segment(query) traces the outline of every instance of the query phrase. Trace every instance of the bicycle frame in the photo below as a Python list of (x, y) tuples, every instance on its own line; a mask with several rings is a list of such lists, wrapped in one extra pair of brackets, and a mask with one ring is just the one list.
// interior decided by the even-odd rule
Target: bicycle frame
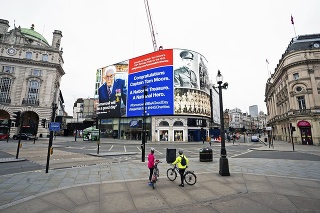
[[(183, 176), (185, 181), (188, 185), (194, 185), (196, 183), (197, 179), (196, 174), (195, 176), (194, 171), (186, 170), (185, 171)], [(179, 169), (175, 164), (174, 167), (167, 170), (167, 176), (169, 180), (174, 181), (179, 173)]]

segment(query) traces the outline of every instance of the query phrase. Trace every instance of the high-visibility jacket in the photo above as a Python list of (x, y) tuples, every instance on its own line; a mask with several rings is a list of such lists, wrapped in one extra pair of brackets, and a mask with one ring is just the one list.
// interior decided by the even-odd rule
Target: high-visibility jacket
[[(172, 164), (174, 165), (177, 164), (177, 167), (180, 169), (185, 169), (188, 165), (189, 161), (187, 157), (186, 156), (182, 154), (181, 156), (180, 154)], [(186, 160), (186, 166), (181, 165), (181, 158), (183, 155)]]

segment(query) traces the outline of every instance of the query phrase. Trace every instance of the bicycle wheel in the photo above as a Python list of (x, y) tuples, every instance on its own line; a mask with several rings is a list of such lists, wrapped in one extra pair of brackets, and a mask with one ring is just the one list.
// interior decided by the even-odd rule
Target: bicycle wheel
[(172, 168), (171, 168), (167, 170), (167, 176), (170, 181), (174, 181), (176, 179), (177, 175), (176, 171)]
[(185, 178), (185, 182), (189, 185), (194, 185), (196, 183), (197, 179), (196, 175), (194, 173), (190, 172), (186, 172), (184, 178)]
[(159, 169), (158, 168), (154, 168), (154, 173), (158, 178), (159, 176)]

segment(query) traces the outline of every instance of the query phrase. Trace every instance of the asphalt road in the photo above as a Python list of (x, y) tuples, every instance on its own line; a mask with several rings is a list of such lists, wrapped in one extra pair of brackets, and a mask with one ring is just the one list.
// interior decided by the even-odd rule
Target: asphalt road
[(251, 151), (253, 152), (248, 152), (234, 158), (257, 158), (274, 159), (278, 159), (297, 160), (318, 161), (320, 161), (320, 156), (308, 153), (295, 152), (287, 151)]
[[(141, 160), (142, 157), (140, 143), (139, 141), (125, 141), (101, 142), (99, 148), (99, 153), (119, 153), (115, 155), (110, 155), (94, 156), (98, 151), (98, 146), (96, 141), (83, 141), (79, 138), (76, 142), (71, 138), (58, 138), (53, 141), (53, 155), (50, 156), (49, 169), (57, 169), (88, 166), (94, 165), (118, 163), (137, 160)], [(27, 160), (16, 162), (0, 163), (0, 175), (45, 169), (47, 165), (48, 139), (37, 140), (35, 144), (31, 141), (21, 141), (22, 147), (19, 151), (19, 158), (23, 158)], [(177, 152), (181, 147), (188, 158), (192, 158), (199, 159), (200, 155), (200, 149), (209, 147), (212, 150), (213, 158), (219, 158), (221, 145), (218, 143), (212, 143), (211, 147), (208, 142), (202, 145), (202, 142), (196, 143), (156, 143), (148, 142), (146, 145), (145, 157), (149, 152), (150, 148), (153, 146), (156, 150), (155, 154), (158, 159), (166, 160), (167, 149), (176, 149)], [(264, 145), (257, 143), (245, 143), (238, 141), (234, 144), (231, 142), (226, 144), (228, 158), (245, 156), (255, 151), (250, 150), (250, 148), (258, 147)], [(17, 150), (17, 140), (10, 140), (9, 143), (2, 141), (0, 143), (0, 158), (15, 158)], [(266, 158), (270, 158), (270, 156), (265, 156)]]

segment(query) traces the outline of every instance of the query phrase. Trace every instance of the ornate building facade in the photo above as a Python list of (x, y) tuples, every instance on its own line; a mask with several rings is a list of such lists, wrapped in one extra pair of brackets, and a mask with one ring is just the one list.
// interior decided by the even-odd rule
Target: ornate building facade
[(274, 72), (268, 80), (266, 84), (265, 97), (268, 113), (268, 126), (272, 127), (274, 138), (280, 140), (284, 140), (290, 142), (292, 139), (296, 144), (316, 145), (320, 145), (320, 56), (320, 34), (313, 34), (311, 35), (305, 35), (292, 39), (280, 60)]
[[(23, 115), (22, 126), (22, 132), (27, 133), (36, 134), (40, 136), (48, 134), (47, 124), (51, 121), (52, 115), (52, 107), (57, 104), (57, 109), (56, 114), (65, 115), (62, 94), (60, 90), (60, 86), (61, 78), (65, 73), (63, 69), (63, 65), (64, 61), (62, 55), (62, 47), (60, 50), (60, 45), (62, 36), (62, 32), (58, 30), (54, 30), (51, 46), (48, 42), (41, 34), (35, 31), (34, 25), (29, 28), (23, 28), (14, 26), (13, 29), (9, 30), (9, 22), (0, 18), (0, 118), (9, 120), (13, 119), (14, 112), (20, 111)], [(18, 129), (13, 122), (11, 125), (11, 135), (17, 133)], [(45, 127), (41, 125), (45, 118)]]

